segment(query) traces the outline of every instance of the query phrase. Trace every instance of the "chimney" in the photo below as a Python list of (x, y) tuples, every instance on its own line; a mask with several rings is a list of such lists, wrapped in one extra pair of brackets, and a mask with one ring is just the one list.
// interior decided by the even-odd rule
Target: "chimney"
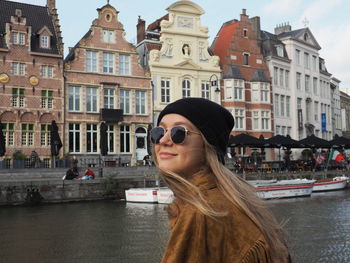
[(246, 13), (246, 9), (242, 9), (242, 14), (240, 16), (240, 21), (247, 21), (248, 19), (248, 15)]
[(288, 24), (290, 23), (282, 23), (284, 24), (277, 25), (274, 30), (275, 31), (275, 35), (278, 35), (285, 32), (290, 32), (292, 29), (291, 25)]
[(145, 20), (141, 19), (140, 15), (139, 17), (138, 15), (137, 31), (137, 44), (139, 43), (145, 39)]

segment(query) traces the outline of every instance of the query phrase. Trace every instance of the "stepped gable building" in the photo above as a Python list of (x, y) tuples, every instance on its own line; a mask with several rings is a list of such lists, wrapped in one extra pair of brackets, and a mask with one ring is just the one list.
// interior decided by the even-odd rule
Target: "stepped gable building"
[(268, 67), (265, 63), (261, 47), (260, 30), (260, 17), (249, 18), (244, 8), (239, 20), (234, 19), (223, 24), (216, 36), (211, 46), (212, 52), (220, 57), (220, 64), (223, 71), (222, 87), (223, 85), (222, 103), (233, 115), (235, 119), (235, 126), (232, 133), (234, 135), (244, 132), (256, 137), (262, 135), (266, 138), (273, 136), (273, 111), (271, 93), (271, 79)]
[(7, 166), (12, 167), (12, 156), (15, 150), (21, 150), (28, 158), (32, 150), (36, 151), (42, 161), (42, 165), (49, 166), (51, 157), (50, 144), (50, 135), (49, 131), (51, 122), (55, 120), (58, 125), (60, 135), (63, 140), (63, 124), (64, 120), (63, 103), (63, 46), (59, 22), (54, 0), (47, 0), (47, 6), (41, 6), (1, 0), (0, 5), (0, 97), (0, 119), (2, 123), (6, 141), (6, 152), (5, 157)]
[(327, 70), (325, 66), (325, 61), (318, 55), (321, 48), (309, 28), (303, 28), (295, 30), (288, 24), (283, 24), (276, 27), (274, 34), (264, 31), (261, 32), (262, 45), (265, 59), (269, 67), (272, 78), (275, 122), (275, 130), (276, 134), (289, 135), (294, 139), (299, 140), (304, 138), (309, 135), (313, 134), (328, 140), (332, 139), (332, 133), (331, 103), (332, 99), (330, 85), (331, 75)]
[(168, 14), (157, 20), (152, 23), (146, 28), (145, 21), (139, 17), (137, 27), (137, 51), (140, 55), (142, 65), (147, 69), (149, 69), (152, 77), (154, 109), (154, 123), (160, 112), (167, 104), (184, 97), (202, 97), (220, 103), (220, 84), (218, 81), (221, 77), (221, 70), (219, 66), (219, 58), (209, 53), (208, 48), (208, 28), (201, 25), (201, 17), (204, 13), (204, 10), (196, 4), (187, 0), (175, 2), (167, 8)]
[(81, 165), (91, 166), (98, 165), (101, 151), (100, 146), (101, 135), (100, 131), (101, 123), (105, 122), (107, 126), (108, 142), (108, 155), (103, 158), (106, 165), (125, 165), (134, 164), (138, 161), (142, 160), (147, 153), (147, 142), (146, 138), (148, 125), (152, 123), (152, 91), (149, 73), (139, 64), (139, 57), (134, 46), (124, 39), (125, 32), (123, 26), (118, 19), (118, 12), (112, 5), (108, 4), (98, 9), (98, 17), (93, 21), (89, 30), (69, 52), (65, 60), (66, 118), (66, 147), (67, 151), (77, 156)]

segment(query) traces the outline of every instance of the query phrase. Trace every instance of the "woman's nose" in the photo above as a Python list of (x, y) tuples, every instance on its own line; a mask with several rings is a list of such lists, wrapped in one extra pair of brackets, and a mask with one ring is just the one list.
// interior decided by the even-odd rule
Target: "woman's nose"
[(172, 141), (170, 137), (170, 130), (166, 130), (166, 131), (163, 137), (160, 139), (159, 144), (167, 145), (172, 144)]

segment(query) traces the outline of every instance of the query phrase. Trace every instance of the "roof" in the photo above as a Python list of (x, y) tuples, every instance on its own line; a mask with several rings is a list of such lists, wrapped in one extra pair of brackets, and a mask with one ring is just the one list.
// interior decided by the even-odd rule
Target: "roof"
[(269, 82), (269, 80), (265, 75), (264, 71), (260, 69), (256, 69), (250, 81), (251, 82)]
[[(289, 60), (289, 58), (285, 48), (285, 46), (282, 41), (279, 40), (277, 35), (270, 33), (266, 31), (261, 31), (262, 47), (262, 51), (264, 56), (272, 56), (281, 59), (285, 59)], [(276, 46), (282, 46), (283, 48), (283, 57), (278, 56)]]
[[(35, 52), (55, 54), (60, 54), (57, 48), (57, 38), (51, 16), (50, 15), (46, 6), (40, 6), (34, 5), (15, 2), (0, 0), (0, 48), (7, 48), (4, 40), (6, 30), (5, 25), (11, 21), (11, 16), (15, 15), (15, 9), (21, 9), (23, 18), (24, 16), (27, 21), (27, 25), (32, 27), (31, 44), (31, 51)], [(39, 37), (37, 34), (38, 31), (44, 27), (45, 25), (50, 30), (53, 35), (51, 38), (51, 49), (44, 49), (40, 48), (39, 43)]]
[(224, 65), (223, 70), (223, 78), (226, 79), (240, 79), (244, 80), (245, 79), (238, 66), (234, 65)]
[[(79, 48), (79, 44), (80, 40), (74, 47), (70, 49), (69, 53), (64, 60), (64, 62), (68, 62), (72, 60), (74, 60), (75, 56), (75, 51), (78, 46)], [(82, 38), (81, 40), (87, 38), (91, 35), (92, 30), (90, 29)]]
[(152, 23), (148, 25), (147, 30), (149, 31), (153, 31), (158, 29), (159, 33), (160, 31), (160, 24), (162, 20), (169, 20), (169, 14), (167, 14), (162, 17), (158, 19)]

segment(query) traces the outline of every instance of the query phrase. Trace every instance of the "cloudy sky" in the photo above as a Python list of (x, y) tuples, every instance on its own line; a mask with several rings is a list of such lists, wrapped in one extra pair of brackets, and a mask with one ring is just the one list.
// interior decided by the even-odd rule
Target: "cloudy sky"
[[(238, 19), (243, 8), (247, 9), (247, 14), (251, 17), (260, 16), (262, 29), (273, 33), (275, 25), (283, 23), (289, 23), (293, 30), (308, 26), (322, 48), (319, 55), (326, 60), (327, 70), (341, 81), (340, 87), (344, 89), (350, 89), (350, 0), (215, 0), (195, 0), (206, 12), (202, 17), (202, 24), (209, 27), (210, 44), (224, 22), (233, 19)], [(75, 45), (88, 30), (92, 22), (97, 16), (97, 9), (106, 4), (108, 0), (56, 0), (65, 46), (65, 55), (67, 55), (67, 48)], [(135, 43), (136, 35), (136, 25), (139, 14), (148, 24), (166, 14), (166, 8), (176, 0), (110, 0), (110, 4), (120, 11), (119, 19), (124, 25), (127, 40)], [(45, 5), (47, 0), (14, 0), (20, 2), (41, 5)]]

